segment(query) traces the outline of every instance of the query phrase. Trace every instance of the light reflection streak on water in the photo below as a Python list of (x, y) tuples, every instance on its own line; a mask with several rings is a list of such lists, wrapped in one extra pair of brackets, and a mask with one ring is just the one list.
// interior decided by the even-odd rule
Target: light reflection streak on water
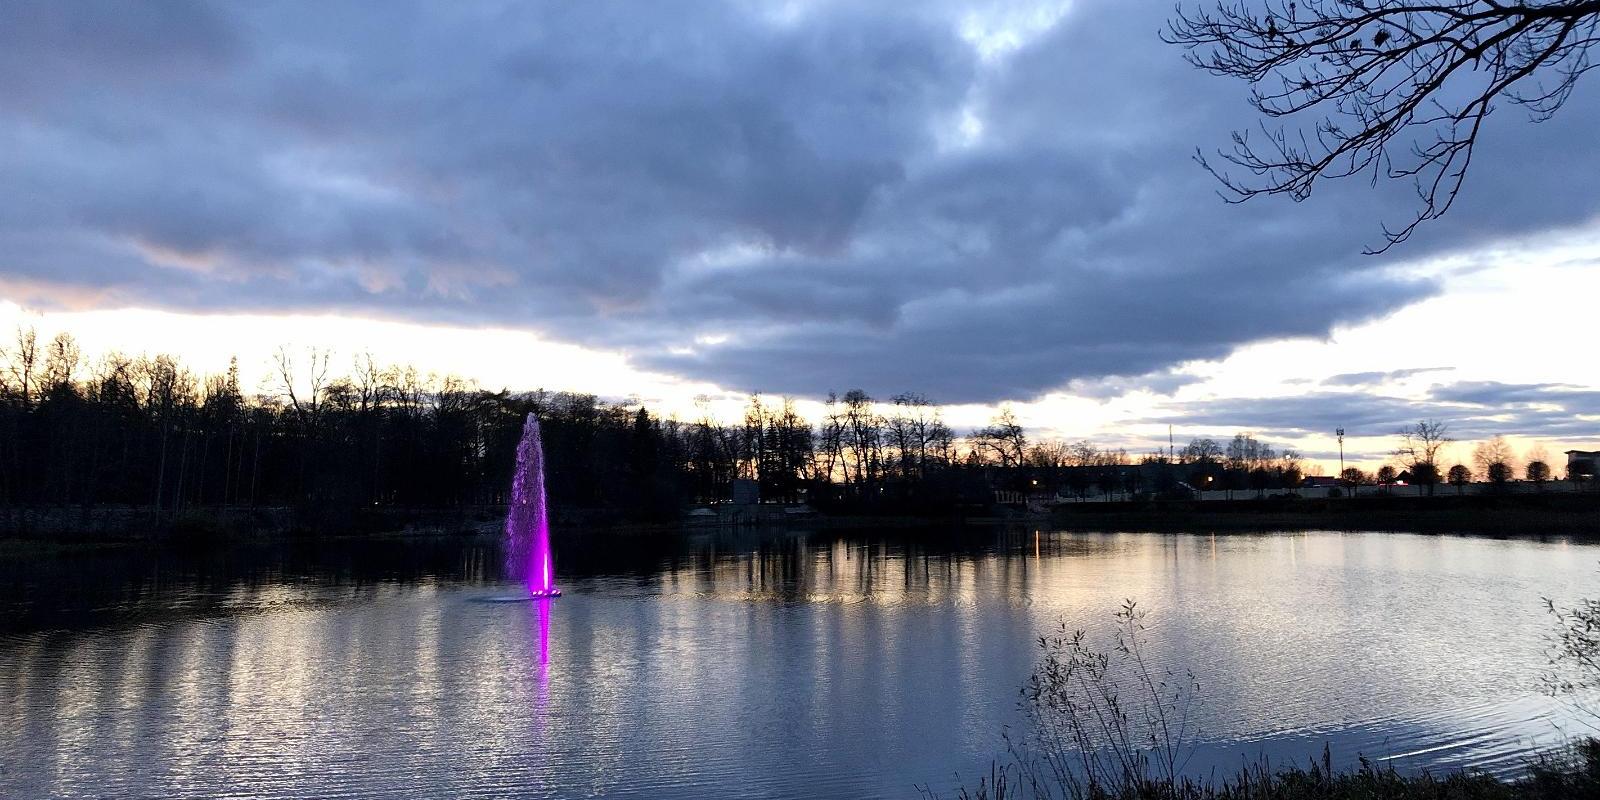
[(1060, 620), (1096, 629), (1125, 596), (1152, 610), (1152, 653), (1159, 665), (1196, 668), (1206, 688), (1204, 726), (1212, 761), (1230, 764), (1253, 752), (1299, 760), (1332, 740), (1337, 755), (1394, 758), (1403, 766), (1511, 766), (1529, 739), (1550, 742), (1552, 706), (1532, 691), (1545, 622), (1538, 597), (1570, 598), (1594, 589), (1597, 548), (1560, 543), (1383, 535), (1231, 536), (1094, 535), (1029, 532), (1001, 538), (975, 549), (902, 538), (783, 538), (690, 546), (641, 573), (596, 571), (563, 579), (569, 594), (560, 600), (498, 605), (470, 602), (497, 587), (432, 579), (370, 585), (261, 583), (223, 590), (223, 611), (68, 631), (23, 633), (0, 638), (0, 732), (0, 795), (136, 794), (182, 796), (626, 795), (661, 797), (751, 793), (909, 796), (912, 783), (938, 783), (958, 766), (970, 775), (1000, 749), (999, 726), (1013, 721), (1017, 690), (1035, 656), (1032, 638)]
[(535, 704), (535, 724), (540, 740), (549, 720), (550, 684), (551, 676), (550, 657), (550, 631), (553, 600), (549, 598), (535, 599), (531, 604), (534, 608), (537, 626), (536, 683)]

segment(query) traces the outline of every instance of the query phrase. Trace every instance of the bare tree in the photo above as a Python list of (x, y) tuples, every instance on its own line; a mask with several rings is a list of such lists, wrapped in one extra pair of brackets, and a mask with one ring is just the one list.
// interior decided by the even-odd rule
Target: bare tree
[(736, 472), (738, 477), (760, 481), (766, 446), (765, 424), (769, 415), (761, 400), (759, 393), (752, 393), (746, 408), (743, 427), (737, 433)]
[[(1413, 181), (1421, 206), (1412, 219), (1398, 228), (1384, 227), (1385, 243), (1370, 254), (1404, 241), (1423, 223), (1446, 214), (1463, 184), (1480, 130), (1499, 99), (1525, 107), (1536, 121), (1550, 118), (1566, 102), (1579, 78), (1593, 67), (1588, 51), (1600, 38), (1600, 0), (1267, 0), (1260, 2), (1226, 0), (1210, 11), (1180, 9), (1162, 38), (1185, 48), (1191, 64), (1215, 75), (1240, 79), (1251, 84), (1251, 103), (1265, 118), (1292, 120), (1281, 128), (1262, 121), (1260, 139), (1235, 131), (1231, 149), (1219, 151), (1220, 166), (1197, 154), (1198, 161), (1219, 180), (1230, 203), (1266, 194), (1286, 194), (1297, 201), (1306, 199), (1320, 179), (1364, 175), (1371, 181), (1394, 179)], [(1247, 179), (1228, 173), (1231, 165), (1251, 174)]]
[(1498, 435), (1480, 442), (1473, 448), (1472, 459), (1479, 475), (1487, 480), (1493, 480), (1491, 474), (1497, 465), (1506, 470), (1514, 459), (1512, 448), (1504, 438)]
[(46, 357), (40, 386), (47, 395), (73, 387), (81, 359), (81, 352), (73, 335), (60, 331), (47, 346)]
[(380, 368), (370, 351), (357, 355), (353, 361), (354, 379), (352, 383), (357, 403), (357, 410), (364, 414), (368, 413), (383, 403), (386, 390), (393, 382), (392, 371)]
[(1237, 433), (1227, 446), (1226, 455), (1228, 468), (1248, 472), (1261, 468), (1277, 458), (1277, 454), (1269, 445), (1256, 439), (1250, 433)]
[(929, 427), (928, 438), (928, 449), (930, 454), (930, 463), (941, 465), (948, 465), (956, 463), (958, 456), (956, 450), (956, 437), (954, 431), (943, 421), (942, 414), (936, 409)]
[(1444, 422), (1436, 420), (1421, 420), (1416, 425), (1398, 431), (1402, 443), (1393, 453), (1412, 474), (1414, 479), (1428, 487), (1428, 492), (1431, 496), (1439, 477), (1438, 458), (1443, 447), (1453, 441), (1448, 435), (1448, 427)]
[(974, 446), (994, 453), (1003, 468), (1024, 465), (1027, 446), (1025, 431), (1009, 405), (1002, 405), (998, 413), (991, 421), (990, 425), (973, 433)]
[(836, 393), (830, 392), (824, 404), (825, 411), (819, 434), (819, 445), (817, 451), (818, 464), (814, 470), (815, 474), (830, 482), (834, 480), (837, 471), (844, 470), (844, 484), (849, 482), (848, 464), (843, 460), (843, 420), (838, 408), (838, 399)]
[(1058, 468), (1072, 463), (1072, 453), (1067, 444), (1057, 441), (1042, 441), (1030, 446), (1026, 455), (1026, 462), (1029, 467), (1048, 469)]
[(697, 394), (694, 401), (700, 417), (693, 427), (692, 459), (695, 463), (701, 502), (711, 502), (728, 497), (732, 480), (738, 477), (738, 458), (741, 429), (722, 423), (714, 411), (711, 397)]
[(1117, 448), (1117, 450), (1103, 450), (1085, 438), (1081, 438), (1069, 445), (1041, 445), (1055, 450), (1061, 457), (1061, 466), (1088, 467), (1121, 467), (1128, 465), (1128, 451)]
[(273, 357), (280, 384), (278, 388), (302, 422), (314, 427), (317, 419), (324, 388), (326, 386), (331, 355), (330, 351), (316, 347), (308, 348), (305, 380), (308, 391), (303, 398), (297, 390), (298, 378), (295, 359), (286, 346), (280, 346)]
[(19, 327), (16, 332), (16, 349), (10, 354), (10, 366), (9, 371), (15, 384), (15, 390), (18, 394), (24, 407), (30, 405), (38, 376), (39, 359), (36, 329)]
[(925, 396), (914, 393), (903, 393), (892, 398), (893, 410), (888, 419), (889, 437), (895, 451), (901, 477), (921, 479), (926, 476), (930, 459), (939, 455), (934, 449), (934, 436), (941, 425), (937, 408)]
[(804, 484), (812, 478), (814, 441), (812, 426), (801, 417), (792, 398), (784, 397), (780, 409), (769, 414), (766, 426), (767, 434), (770, 440), (766, 450), (772, 462), (766, 470), (774, 476), (768, 480), (776, 496), (797, 503), (805, 492)]
[(153, 506), (158, 518), (161, 513), (167, 480), (169, 440), (175, 427), (180, 427), (186, 401), (192, 401), (195, 385), (194, 377), (169, 356), (159, 355), (152, 359), (142, 359), (136, 367), (143, 385), (141, 392), (145, 409), (151, 418), (159, 421), (159, 457), (155, 465), (155, 472)]
[(1099, 463), (1101, 450), (1089, 441), (1085, 439), (1063, 445), (1063, 463), (1079, 467), (1093, 466)]
[(1223, 454), (1223, 450), (1214, 439), (1206, 438), (1197, 438), (1192, 440), (1179, 454), (1180, 461), (1184, 463), (1192, 463), (1216, 461), (1220, 460)]
[(880, 477), (883, 465), (884, 418), (876, 411), (874, 399), (863, 390), (853, 388), (844, 394), (843, 437), (844, 450), (854, 465), (853, 475), (859, 491), (863, 492)]
[(1304, 480), (1304, 470), (1302, 466), (1302, 456), (1295, 450), (1286, 450), (1279, 454), (1278, 461), (1275, 470), (1277, 478), (1282, 488), (1289, 489), (1295, 489), (1300, 487)]

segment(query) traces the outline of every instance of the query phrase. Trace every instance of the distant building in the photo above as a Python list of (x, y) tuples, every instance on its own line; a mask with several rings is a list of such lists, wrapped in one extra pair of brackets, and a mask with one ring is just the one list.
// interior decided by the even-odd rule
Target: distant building
[(1587, 480), (1595, 478), (1597, 465), (1600, 465), (1600, 451), (1588, 451), (1570, 450), (1565, 453), (1568, 459), (1567, 464), (1567, 478), (1572, 479), (1579, 479)]
[(1306, 488), (1333, 488), (1339, 486), (1339, 478), (1332, 476), (1308, 476), (1303, 479), (1302, 486)]

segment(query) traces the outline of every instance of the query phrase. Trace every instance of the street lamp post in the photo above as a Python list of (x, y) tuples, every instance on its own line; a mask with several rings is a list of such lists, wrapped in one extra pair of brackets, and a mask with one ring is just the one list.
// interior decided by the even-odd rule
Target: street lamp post
[(1345, 467), (1344, 464), (1344, 456), (1343, 445), (1345, 433), (1345, 429), (1341, 428), (1336, 429), (1336, 434), (1338, 441), (1340, 456), (1340, 466), (1339, 479), (1342, 480)]

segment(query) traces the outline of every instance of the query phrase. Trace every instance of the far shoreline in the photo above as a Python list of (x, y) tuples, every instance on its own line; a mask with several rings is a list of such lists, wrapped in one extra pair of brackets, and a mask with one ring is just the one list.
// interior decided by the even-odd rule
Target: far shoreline
[[(1174, 533), (1345, 531), (1600, 539), (1600, 493), (1537, 495), (1446, 495), (1431, 497), (1370, 497), (1304, 500), (1278, 497), (1215, 501), (1134, 501), (1068, 504), (1042, 512), (1005, 507), (967, 507), (932, 513), (909, 513), (904, 510), (842, 510), (787, 518), (771, 514), (633, 522), (586, 510), (560, 515), (554, 520), (558, 540), (564, 531), (587, 531), (623, 536), (657, 536), (753, 530), (842, 530), (1025, 527), (1039, 530)], [(353, 513), (319, 513), (286, 509), (201, 508), (162, 518), (147, 509), (119, 507), (0, 508), (0, 556), (143, 545), (213, 546), (239, 542), (302, 541), (328, 539), (497, 535), (504, 512), (492, 506), (467, 509), (376, 509)]]

